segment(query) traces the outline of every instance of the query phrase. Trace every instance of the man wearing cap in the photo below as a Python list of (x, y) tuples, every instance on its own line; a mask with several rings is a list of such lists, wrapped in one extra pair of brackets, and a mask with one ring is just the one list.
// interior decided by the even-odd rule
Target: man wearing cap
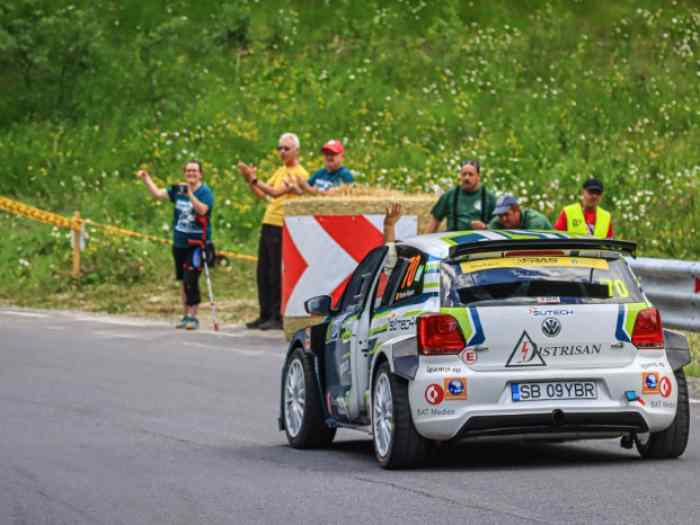
[(548, 219), (541, 213), (531, 209), (524, 208), (520, 208), (518, 199), (514, 196), (510, 194), (504, 194), (498, 198), (494, 212), (495, 217), (488, 224), (488, 229), (511, 229), (534, 230), (551, 230), (552, 226)]
[(602, 182), (594, 178), (590, 178), (583, 183), (581, 195), (581, 202), (566, 206), (561, 212), (554, 225), (555, 229), (578, 235), (591, 235), (598, 238), (613, 238), (613, 230), (611, 214), (598, 205), (602, 199), (603, 187)]
[(459, 185), (443, 194), (431, 210), (431, 220), (426, 230), (427, 234), (437, 232), (443, 220), (447, 218), (447, 231), (472, 230), (482, 230), (487, 228), (487, 224), (491, 218), (496, 204), (496, 198), (494, 193), (488, 190), (480, 182), (480, 165), (478, 160), (468, 160), (462, 164), (459, 176)]
[(307, 181), (303, 180), (297, 180), (297, 186), (301, 192), (305, 192), (313, 194), (323, 194), (329, 192), (343, 184), (349, 184), (353, 182), (353, 176), (350, 170), (342, 165), (344, 158), (344, 146), (339, 140), (333, 139), (325, 143), (321, 149), (324, 159), (324, 167), (315, 172)]
[(246, 324), (247, 328), (264, 330), (275, 329), (282, 329), (281, 310), (281, 274), (282, 252), (283, 206), (285, 201), (294, 197), (294, 180), (307, 180), (308, 173), (299, 162), (299, 153), (300, 143), (296, 134), (284, 133), (279, 137), (277, 149), (280, 159), (283, 163), (282, 167), (278, 168), (266, 182), (259, 181), (255, 167), (239, 162), (238, 166), (251, 191), (260, 199), (269, 199), (263, 219), (258, 250), (257, 277), (258, 295), (260, 311), (257, 319)]

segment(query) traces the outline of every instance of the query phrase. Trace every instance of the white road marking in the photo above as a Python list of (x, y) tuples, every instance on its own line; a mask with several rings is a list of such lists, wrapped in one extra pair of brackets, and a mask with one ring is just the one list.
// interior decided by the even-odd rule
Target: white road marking
[(45, 314), (27, 312), (22, 312), (14, 311), (0, 310), (0, 314), (17, 316), (22, 317), (41, 318), (45, 318), (49, 316)]
[(700, 404), (700, 400), (691, 398), (690, 397), (689, 402), (692, 404)]
[(249, 350), (218, 346), (214, 345), (210, 345), (194, 342), (184, 342), (183, 344), (187, 346), (209, 350), (214, 350), (230, 352), (246, 356), (259, 357), (268, 357), (277, 358), (283, 355), (277, 353), (254, 350)]
[(163, 323), (155, 322), (133, 320), (121, 319), (115, 319), (103, 317), (85, 317), (81, 316), (76, 318), (75, 321), (86, 322), (96, 322), (100, 323), (124, 326), (145, 327), (158, 326), (162, 326)]
[(113, 332), (97, 331), (92, 331), (91, 333), (100, 337), (107, 338), (111, 338), (134, 339), (146, 339), (144, 335), (138, 334), (130, 334)]
[(48, 330), (52, 330), (59, 331), (65, 330), (67, 328), (65, 326), (55, 325), (52, 325), (44, 327)]

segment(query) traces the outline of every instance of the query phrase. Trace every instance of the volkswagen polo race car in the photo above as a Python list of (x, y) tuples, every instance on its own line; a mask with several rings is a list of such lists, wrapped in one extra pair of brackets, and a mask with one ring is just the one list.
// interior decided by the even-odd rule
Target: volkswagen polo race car
[(297, 332), (291, 340), (282, 372), (279, 426), (293, 448), (328, 447), (339, 426), (367, 430), (372, 436), (376, 458), (384, 468), (406, 467), (419, 463), (432, 443), (516, 439), (565, 440), (620, 438), (624, 447), (636, 446), (644, 458), (675, 458), (685, 451), (689, 430), (688, 390), (682, 367), (689, 362), (688, 342), (682, 335), (663, 328), (659, 311), (650, 303), (624, 257), (634, 255), (635, 243), (570, 236), (554, 232), (491, 231), (428, 234), (372, 250), (356, 268), (336, 306), (329, 296), (314, 297), (305, 303), (308, 313), (325, 316), (324, 322)]

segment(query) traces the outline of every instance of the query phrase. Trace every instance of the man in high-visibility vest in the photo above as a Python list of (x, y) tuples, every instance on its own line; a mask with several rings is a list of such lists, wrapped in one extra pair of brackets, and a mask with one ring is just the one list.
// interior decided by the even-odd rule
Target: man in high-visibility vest
[(595, 178), (590, 178), (582, 185), (581, 202), (566, 206), (561, 212), (554, 225), (555, 229), (578, 235), (588, 235), (600, 238), (613, 238), (612, 218), (610, 213), (599, 206), (603, 192), (603, 183)]

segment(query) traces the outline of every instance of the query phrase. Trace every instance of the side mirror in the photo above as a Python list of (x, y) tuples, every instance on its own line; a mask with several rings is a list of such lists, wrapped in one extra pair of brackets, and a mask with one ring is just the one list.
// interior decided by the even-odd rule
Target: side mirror
[(316, 315), (327, 316), (331, 311), (332, 298), (328, 295), (319, 295), (321, 296), (316, 296), (309, 299), (304, 302), (304, 305), (306, 312), (312, 315)]

